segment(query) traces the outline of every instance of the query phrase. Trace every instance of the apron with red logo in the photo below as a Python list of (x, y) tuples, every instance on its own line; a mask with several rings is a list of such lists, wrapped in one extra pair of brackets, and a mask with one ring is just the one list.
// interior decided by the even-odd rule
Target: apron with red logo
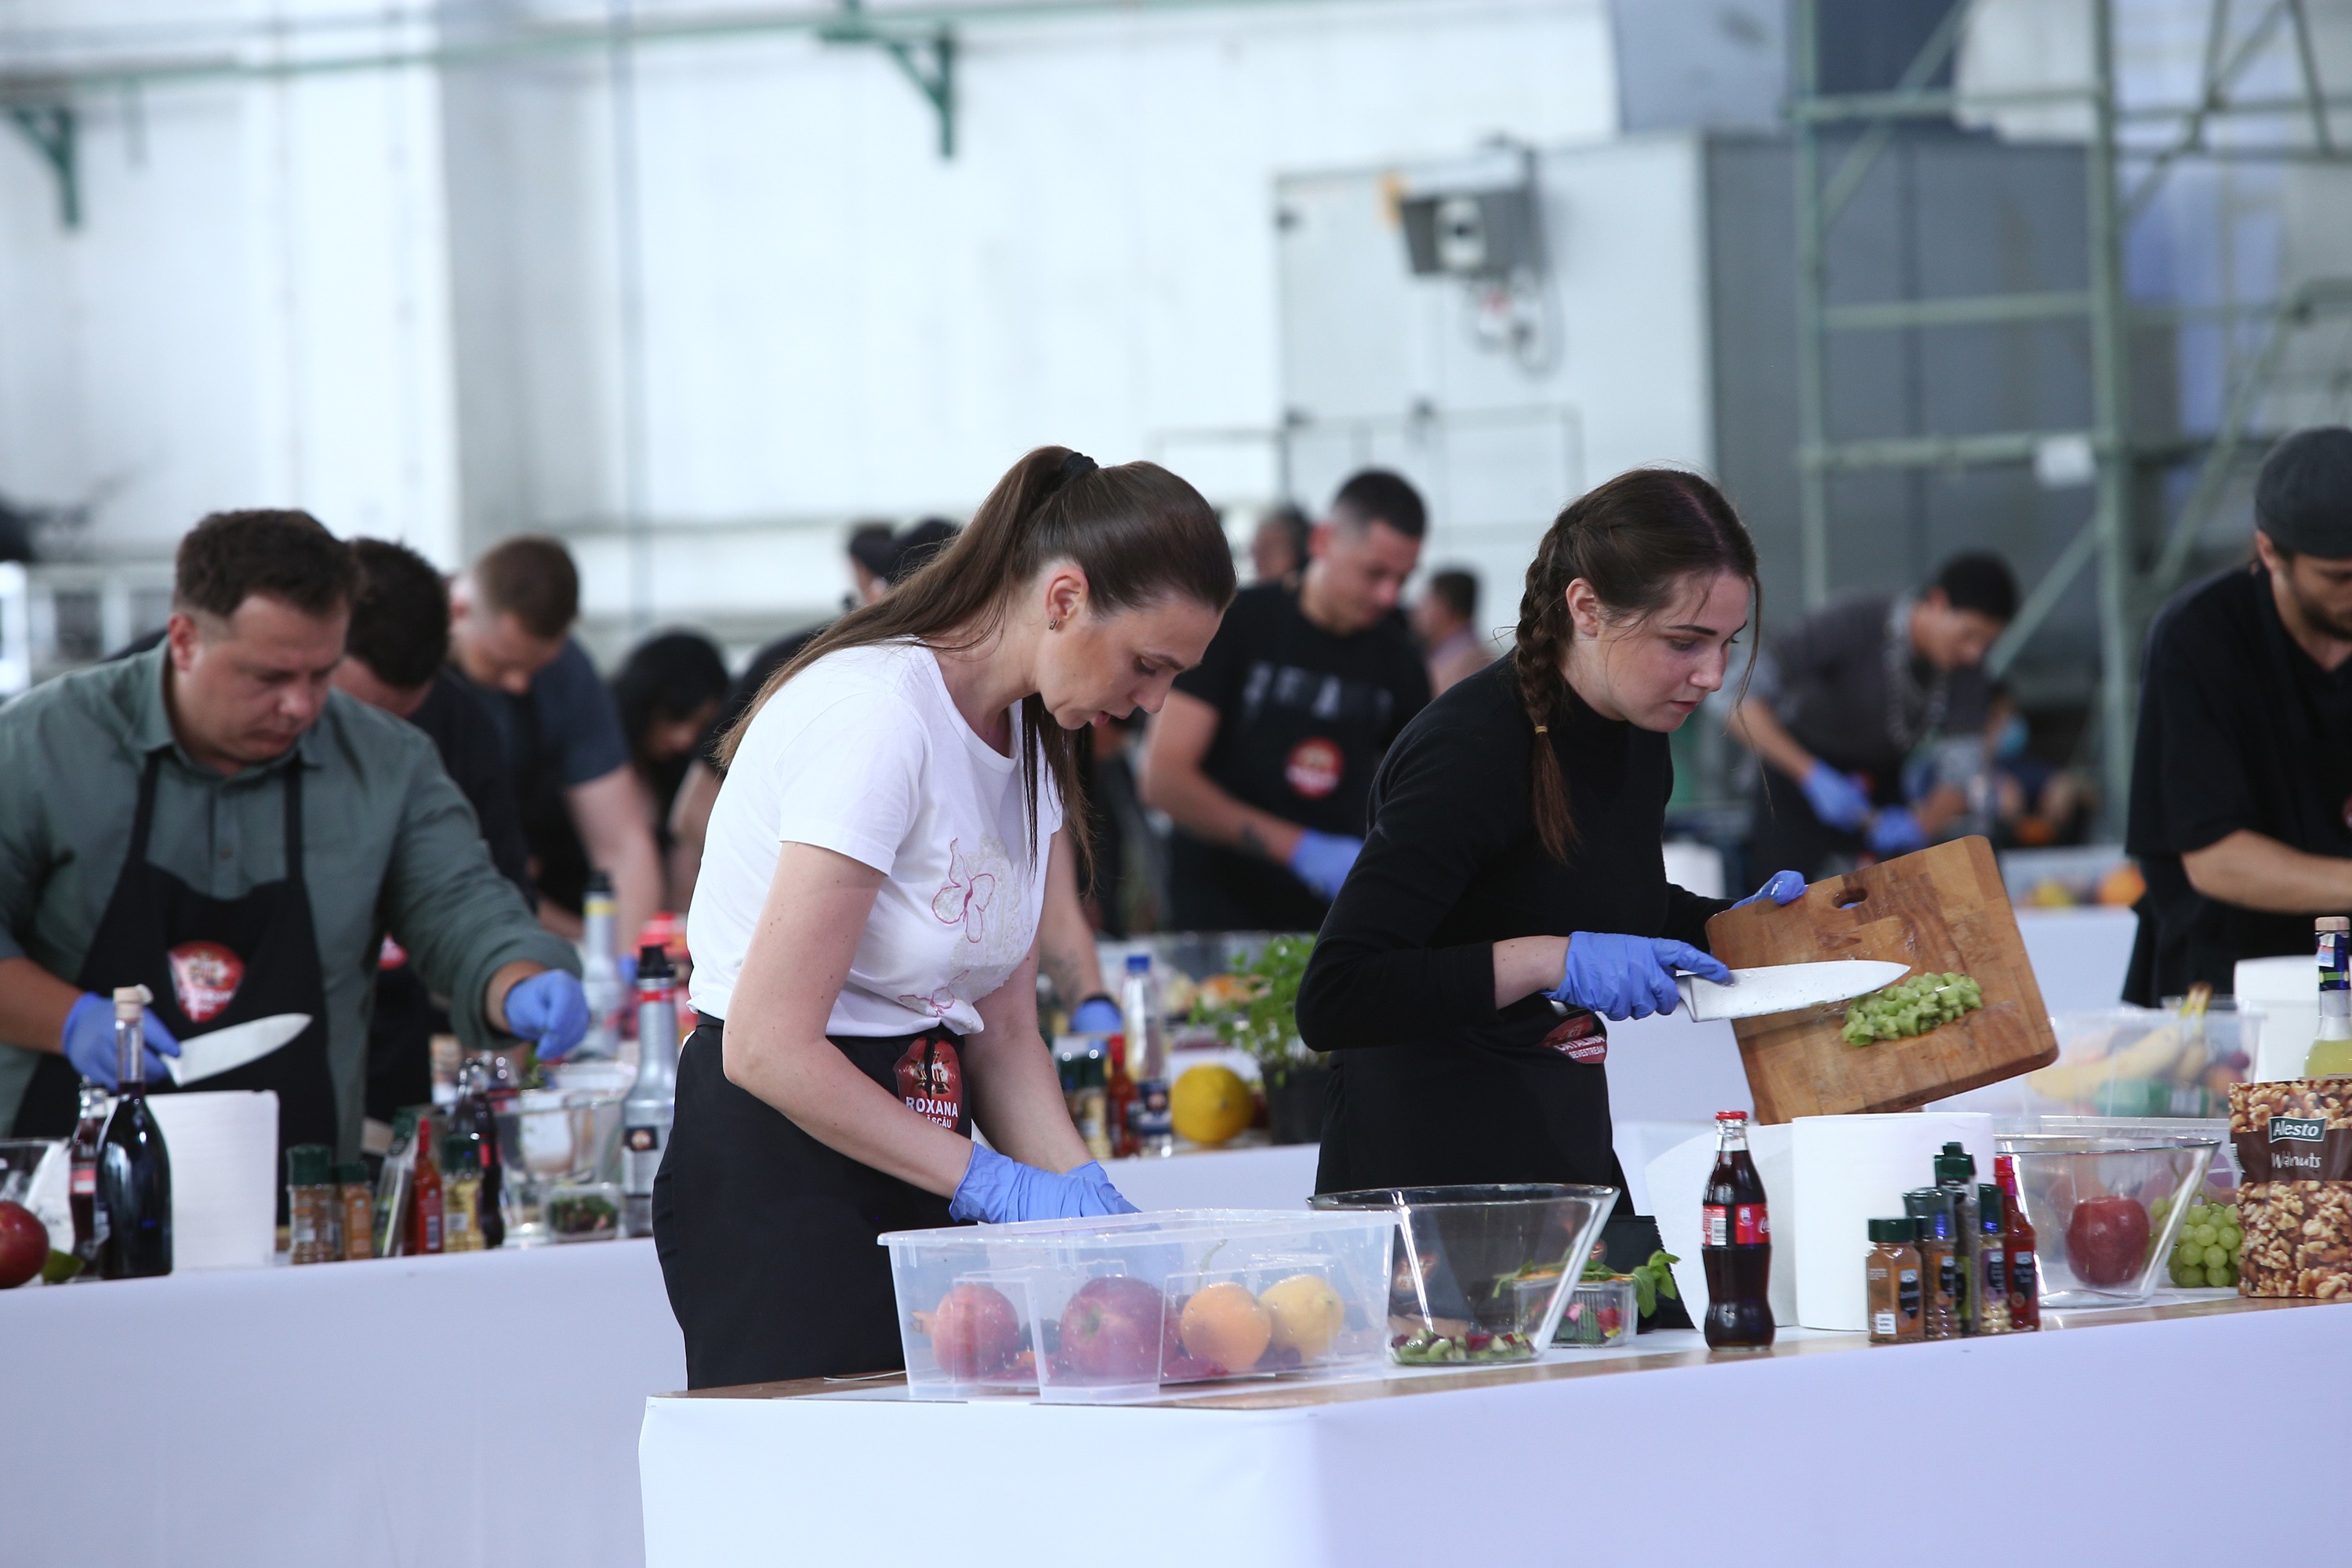
[[(151, 755), (142, 779), (129, 851), (75, 984), (105, 996), (118, 987), (143, 984), (154, 997), (151, 1011), (180, 1040), (286, 1013), (307, 1015), (310, 1023), (298, 1035), (266, 1057), (188, 1085), (191, 1091), (268, 1089), (278, 1096), (278, 1152), (294, 1143), (338, 1143), (337, 1103), (328, 1063), (326, 997), (304, 873), (300, 762), (290, 758), (284, 767), (285, 875), (234, 899), (213, 899), (148, 861), (148, 846), (163, 752)], [(27, 1088), (16, 1121), (18, 1136), (69, 1136), (78, 1110), (78, 1075), (62, 1056), (45, 1056)], [(150, 1091), (169, 1093), (175, 1088), (167, 1076)]]

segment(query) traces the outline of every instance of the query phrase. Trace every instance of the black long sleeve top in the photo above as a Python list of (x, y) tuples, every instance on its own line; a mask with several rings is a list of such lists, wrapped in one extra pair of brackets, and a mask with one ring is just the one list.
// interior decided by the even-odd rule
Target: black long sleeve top
[[(1570, 1057), (1560, 1018), (1539, 994), (1496, 1010), (1491, 947), (1501, 939), (1591, 931), (1669, 937), (1706, 946), (1705, 921), (1727, 903), (1701, 898), (1666, 882), (1660, 843), (1673, 775), (1667, 736), (1602, 718), (1571, 695), (1542, 743), (1521, 708), (1507, 658), (1451, 689), (1403, 730), (1372, 784), (1367, 841), (1325, 923), (1300, 991), (1297, 1019), (1307, 1044), (1331, 1053), (1337, 1079), (1328, 1113), (1317, 1189), (1519, 1181), (1623, 1183), (1612, 1149), (1605, 1067)], [(1551, 743), (1562, 766), (1577, 835), (1565, 864), (1548, 856), (1536, 835), (1530, 808), (1531, 747)]]

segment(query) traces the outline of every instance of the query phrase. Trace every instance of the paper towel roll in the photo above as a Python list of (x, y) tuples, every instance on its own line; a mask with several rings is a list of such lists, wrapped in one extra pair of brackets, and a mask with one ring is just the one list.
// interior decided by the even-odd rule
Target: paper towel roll
[(149, 1102), (163, 1134), (173, 1174), (173, 1271), (265, 1267), (274, 1255), (278, 1173), (278, 1097), (270, 1091), (204, 1091), (153, 1094)]
[[(1681, 1260), (1674, 1268), (1675, 1279), (1695, 1322), (1699, 1320), (1708, 1300), (1701, 1251), (1701, 1225), (1704, 1191), (1716, 1159), (1717, 1137), (1712, 1129), (1660, 1154), (1647, 1167), (1646, 1179), (1664, 1247)], [(1795, 1216), (1790, 1126), (1757, 1125), (1749, 1129), (1749, 1146), (1765, 1194), (1773, 1232), (1774, 1266), (1770, 1273), (1768, 1298), (1777, 1324), (1796, 1322), (1796, 1300), (1790, 1241)], [(1615, 1260), (1621, 1268), (1640, 1260)]]
[(1790, 1125), (1792, 1164), (1791, 1202), (1773, 1205), (1776, 1258), (1788, 1257), (1796, 1297), (1792, 1321), (1807, 1328), (1857, 1331), (1867, 1327), (1864, 1274), (1868, 1219), (1904, 1215), (1903, 1193), (1935, 1184), (1934, 1160), (1945, 1142), (1958, 1140), (1976, 1159), (1978, 1182), (1991, 1183), (1995, 1149), (1990, 1115), (1978, 1112), (1915, 1112), (1798, 1118)]

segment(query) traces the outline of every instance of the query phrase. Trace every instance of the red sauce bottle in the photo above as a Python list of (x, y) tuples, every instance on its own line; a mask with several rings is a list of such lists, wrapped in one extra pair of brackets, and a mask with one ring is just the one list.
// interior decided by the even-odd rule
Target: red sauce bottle
[(2035, 1259), (2036, 1232), (2023, 1213), (2012, 1156), (1998, 1154), (1995, 1161), (1996, 1179), (2004, 1198), (2003, 1245), (2006, 1250), (2011, 1332), (2039, 1330), (2039, 1280)]
[(420, 1118), (416, 1136), (415, 1159), (412, 1180), (411, 1221), (409, 1252), (414, 1255), (444, 1252), (444, 1187), (435, 1152), (435, 1128), (431, 1118)]

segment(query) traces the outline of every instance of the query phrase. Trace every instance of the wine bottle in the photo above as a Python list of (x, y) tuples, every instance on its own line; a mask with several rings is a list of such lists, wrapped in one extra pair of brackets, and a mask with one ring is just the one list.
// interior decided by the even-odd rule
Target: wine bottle
[(172, 1190), (168, 1151), (145, 1094), (143, 1012), (150, 993), (136, 985), (113, 992), (119, 1088), (100, 1143), (95, 1199), (105, 1215), (99, 1271), (107, 1279), (165, 1276), (173, 1268)]

